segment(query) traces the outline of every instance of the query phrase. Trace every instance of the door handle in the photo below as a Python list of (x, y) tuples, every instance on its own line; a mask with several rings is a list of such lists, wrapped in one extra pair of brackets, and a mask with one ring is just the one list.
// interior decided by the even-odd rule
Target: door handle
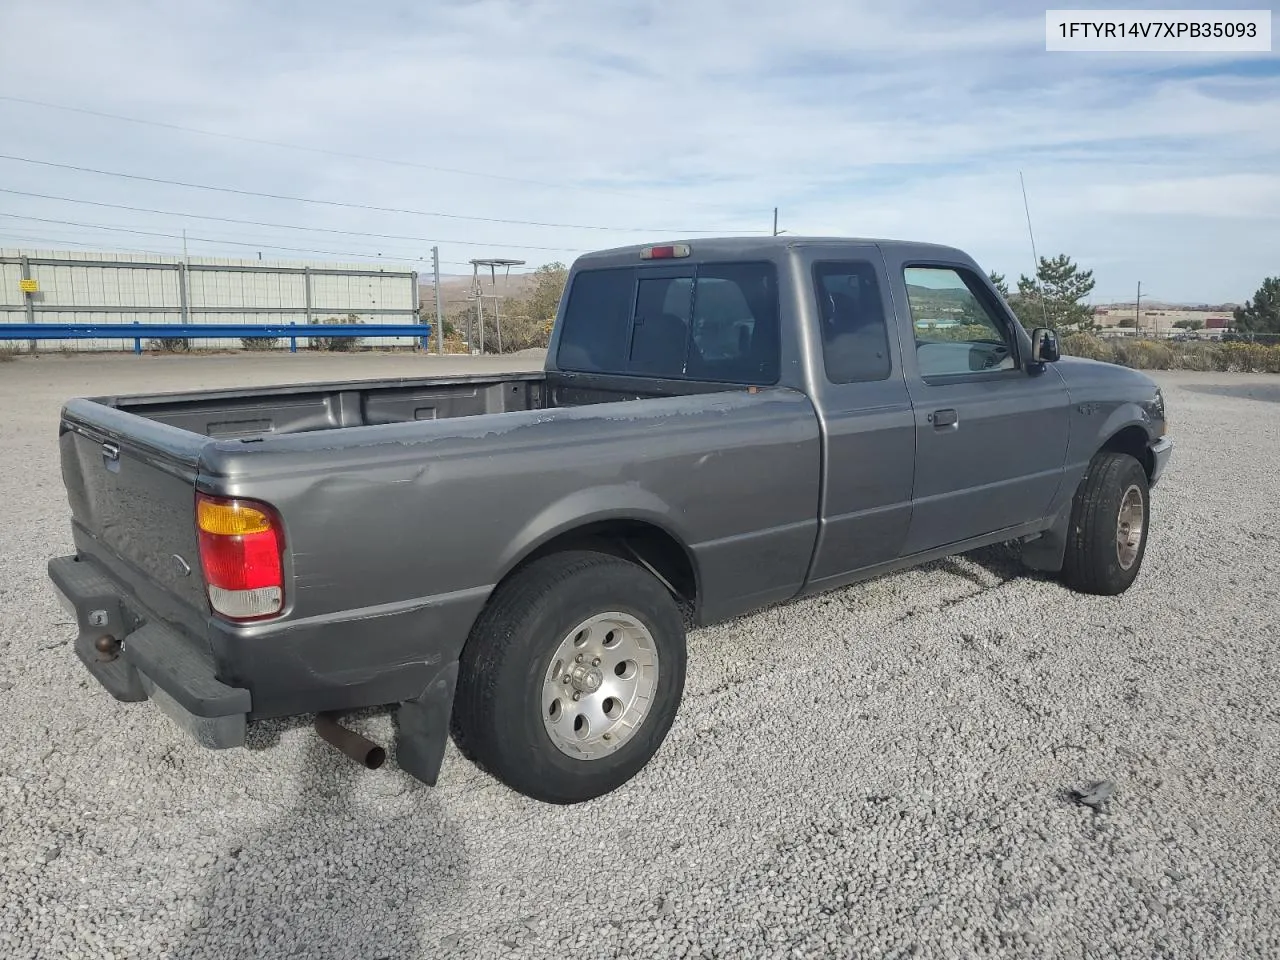
[(935, 429), (940, 429), (946, 427), (955, 426), (959, 423), (956, 409), (941, 409), (929, 415), (929, 420), (933, 422)]

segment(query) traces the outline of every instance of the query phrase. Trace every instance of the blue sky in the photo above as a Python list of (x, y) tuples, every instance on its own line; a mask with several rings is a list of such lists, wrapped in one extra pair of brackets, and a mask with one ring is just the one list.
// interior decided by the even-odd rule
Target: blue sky
[[(471, 257), (517, 257), (536, 265), (594, 248), (713, 232), (768, 231), (774, 205), (791, 233), (909, 238), (960, 245), (987, 267), (1014, 276), (1032, 267), (1017, 173), (1025, 176), (1039, 253), (1067, 252), (1096, 273), (1095, 301), (1128, 298), (1141, 280), (1145, 296), (1172, 300), (1241, 301), (1280, 269), (1280, 58), (1275, 54), (1052, 54), (1044, 52), (1044, 6), (1026, 3), (703, 0), (687, 3), (502, 0), (366, 5), (328, 3), (210, 4), (9, 2), (0, 11), (8, 42), (0, 66), (0, 95), (211, 131), (217, 137), (0, 99), (0, 154), (142, 176), (412, 211), (394, 213), (228, 194), (0, 160), (0, 205), (0, 246), (176, 252), (185, 227), (193, 255), (419, 261), (436, 241), (450, 273)], [(176, 216), (25, 196), (21, 192), (168, 211)], [(200, 216), (259, 221), (283, 226), (236, 225)], [(536, 221), (556, 227), (465, 218)], [(292, 149), (232, 137), (313, 148)]]

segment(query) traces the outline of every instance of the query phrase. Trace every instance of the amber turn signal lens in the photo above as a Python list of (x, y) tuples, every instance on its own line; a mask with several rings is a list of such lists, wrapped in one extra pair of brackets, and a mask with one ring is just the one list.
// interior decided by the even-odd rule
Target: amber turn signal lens
[(246, 504), (234, 501), (223, 501), (207, 499), (200, 499), (197, 503), (197, 521), (199, 529), (206, 533), (221, 535), (242, 535), (267, 532), (273, 528), (271, 522), (266, 514)]

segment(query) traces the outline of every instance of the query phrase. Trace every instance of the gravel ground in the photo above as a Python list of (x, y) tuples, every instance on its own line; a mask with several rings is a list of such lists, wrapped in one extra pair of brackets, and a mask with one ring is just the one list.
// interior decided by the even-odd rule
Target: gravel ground
[[(166, 957), (170, 958), (663, 957), (1274, 957), (1280, 954), (1280, 844), (1276, 610), (1280, 602), (1280, 379), (1238, 375), (1162, 373), (1178, 450), (1154, 501), (1154, 526), (1143, 575), (1123, 599), (1081, 597), (1023, 573), (1006, 549), (983, 551), (692, 633), (688, 694), (669, 740), (647, 770), (618, 793), (575, 808), (547, 807), (512, 794), (449, 751), (439, 788), (423, 788), (392, 766), (364, 772), (319, 742), (308, 727), (281, 723), (254, 732), (253, 750), (203, 752), (149, 705), (119, 706), (90, 681), (70, 650), (71, 627), (46, 588), (44, 562), (71, 549), (54, 441), (59, 402), (73, 394), (500, 367), (500, 362), (408, 358), (28, 359), (0, 366), (0, 652), (0, 706), (11, 734), (0, 749), (0, 958)], [(1116, 793), (1098, 812), (1071, 801), (1068, 789), (1107, 779)], [(389, 743), (389, 719), (368, 714), (359, 727)]]

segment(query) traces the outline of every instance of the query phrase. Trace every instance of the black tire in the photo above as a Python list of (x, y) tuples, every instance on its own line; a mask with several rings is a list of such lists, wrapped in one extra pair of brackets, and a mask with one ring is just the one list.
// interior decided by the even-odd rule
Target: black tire
[[(1143, 562), (1150, 526), (1150, 500), (1147, 474), (1139, 461), (1128, 454), (1104, 451), (1095, 455), (1074, 497), (1061, 576), (1066, 585), (1079, 592), (1097, 595), (1117, 595), (1126, 591), (1135, 580)], [(1135, 555), (1127, 568), (1123, 564), (1117, 538), (1121, 506), (1128, 492), (1136, 488), (1142, 506), (1142, 528)]]
[[(560, 804), (578, 803), (609, 793), (635, 776), (655, 754), (672, 726), (683, 692), (686, 664), (685, 627), (676, 601), (656, 578), (637, 565), (607, 554), (575, 549), (533, 561), (501, 584), (476, 622), (462, 654), (453, 715), (453, 736), (463, 754), (517, 792), (541, 801)], [(639, 620), (653, 638), (659, 668), (652, 699), (639, 727), (614, 753), (588, 760), (571, 757), (555, 745), (542, 720), (543, 679), (559, 644), (577, 624), (606, 611), (627, 614)]]

